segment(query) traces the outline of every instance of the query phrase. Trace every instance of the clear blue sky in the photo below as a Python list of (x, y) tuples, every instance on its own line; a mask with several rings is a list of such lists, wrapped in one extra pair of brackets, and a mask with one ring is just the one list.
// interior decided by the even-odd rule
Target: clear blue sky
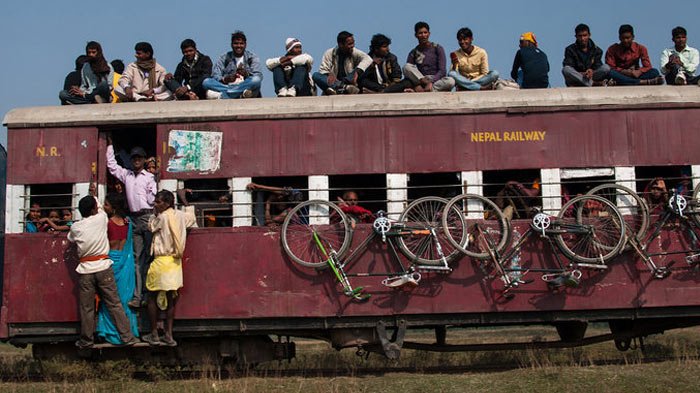
[[(0, 18), (2, 88), (0, 92), (0, 115), (16, 107), (56, 105), (65, 75), (73, 69), (75, 57), (83, 53), (86, 42), (92, 40), (100, 42), (109, 61), (118, 57), (127, 63), (132, 61), (134, 43), (147, 40), (153, 44), (157, 61), (170, 71), (174, 70), (181, 57), (179, 45), (183, 38), (194, 38), (200, 51), (215, 59), (230, 48), (230, 33), (240, 28), (248, 36), (248, 48), (259, 55), (262, 60), (283, 55), (285, 38), (292, 36), (301, 39), (305, 51), (313, 56), (315, 71), (324, 50), (335, 45), (336, 34), (343, 29), (355, 34), (357, 48), (367, 51), (371, 35), (381, 32), (393, 38), (391, 49), (403, 64), (409, 50), (414, 46), (413, 25), (417, 20), (426, 20), (431, 26), (432, 40), (444, 46), (448, 52), (457, 48), (456, 31), (464, 25), (473, 29), (476, 44), (487, 50), (492, 68), (508, 76), (521, 32), (534, 31), (543, 50), (548, 54), (551, 67), (550, 78), (553, 88), (564, 85), (560, 71), (564, 47), (574, 41), (573, 27), (582, 21), (591, 27), (593, 40), (604, 49), (617, 40), (617, 30), (620, 24), (629, 23), (635, 27), (636, 39), (648, 47), (653, 65), (658, 68), (660, 51), (671, 44), (670, 30), (678, 24), (689, 30), (689, 46), (700, 47), (700, 28), (697, 21), (700, 14), (700, 0), (676, 0), (668, 3), (656, 0), (575, 2), (556, 0), (467, 2), (439, 0), (418, 1), (412, 0), (334, 2), (305, 0), (287, 1), (228, 1), (222, 0), (194, 1), (190, 0), (150, 1), (121, 0), (112, 2), (5, 0)], [(271, 72), (264, 70), (263, 94), (268, 97), (273, 95)], [(6, 146), (6, 133), (3, 127), (0, 131), (0, 143)]]

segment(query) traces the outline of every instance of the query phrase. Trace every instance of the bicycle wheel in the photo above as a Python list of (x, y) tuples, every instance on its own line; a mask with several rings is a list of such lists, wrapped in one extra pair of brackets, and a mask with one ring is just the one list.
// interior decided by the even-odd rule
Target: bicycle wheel
[[(489, 259), (492, 251), (502, 251), (507, 245), (509, 238), (509, 224), (502, 212), (495, 203), (484, 197), (473, 194), (462, 194), (450, 200), (446, 206), (445, 213), (443, 217), (443, 226), (448, 240), (452, 246), (468, 256), (479, 259)], [(447, 224), (455, 220), (452, 216), (456, 214), (463, 218), (466, 227), (464, 231), (453, 233), (453, 227)]]
[(561, 231), (553, 236), (560, 249), (567, 258), (582, 263), (601, 264), (618, 255), (625, 243), (625, 229), (624, 220), (618, 209), (607, 199), (596, 195), (583, 195), (572, 199), (563, 206), (555, 223), (553, 223), (554, 229)]
[(312, 200), (299, 204), (290, 211), (284, 220), (281, 231), (281, 240), (284, 251), (293, 261), (307, 267), (317, 268), (326, 265), (330, 253), (334, 252), (340, 257), (346, 252), (350, 245), (352, 237), (349, 221), (341, 209), (334, 204), (324, 200)]
[[(646, 202), (635, 192), (627, 187), (617, 184), (612, 183), (605, 184), (595, 187), (588, 192), (587, 195), (597, 195), (603, 197), (615, 205), (620, 212), (624, 219), (626, 224), (626, 233), (630, 236), (635, 236), (637, 240), (642, 241), (649, 225), (649, 210)], [(625, 245), (625, 250), (631, 246)]]
[[(443, 223), (442, 216), (448, 200), (437, 197), (425, 197), (416, 200), (409, 205), (400, 216), (399, 221), (404, 227), (407, 233), (398, 237), (398, 244), (400, 251), (415, 263), (429, 265), (443, 265), (442, 255), (449, 262), (455, 259), (459, 254), (459, 250), (453, 247), (447, 239), (442, 227)], [(456, 233), (464, 230), (464, 221), (461, 216), (454, 216), (454, 221), (448, 224), (454, 227), (453, 231)]]
[(696, 226), (700, 227), (700, 183), (695, 188), (692, 195), (692, 201), (689, 201), (689, 214), (694, 222)]

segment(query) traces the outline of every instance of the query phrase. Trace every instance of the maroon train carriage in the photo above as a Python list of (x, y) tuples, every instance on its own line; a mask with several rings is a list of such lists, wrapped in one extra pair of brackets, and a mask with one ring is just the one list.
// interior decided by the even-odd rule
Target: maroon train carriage
[[(683, 253), (655, 256), (661, 266), (678, 259), (668, 278), (657, 279), (634, 253), (624, 253), (609, 263), (609, 269), (583, 271), (579, 287), (552, 290), (532, 272), (533, 282), (513, 289), (514, 298), (503, 298), (501, 280), (486, 277), (476, 261), (464, 255), (451, 263), (452, 273), (424, 272), (419, 285), (410, 291), (387, 288), (376, 275), (351, 278), (373, 296), (363, 303), (345, 296), (330, 271), (301, 267), (283, 253), (279, 227), (259, 226), (260, 198), (245, 188), (251, 182), (301, 189), (304, 199), (335, 200), (345, 190), (357, 190), (369, 209), (385, 211), (395, 220), (410, 201), (429, 195), (448, 197), (464, 192), (492, 196), (509, 179), (527, 183), (539, 178), (543, 210), (555, 216), (562, 203), (562, 184), (573, 194), (584, 193), (590, 184), (619, 183), (642, 192), (647, 181), (656, 177), (700, 176), (700, 89), (671, 87), (620, 88), (316, 97), (28, 108), (12, 110), (3, 120), (8, 129), (7, 194), (0, 338), (16, 345), (34, 344), (36, 354), (47, 356), (71, 347), (79, 332), (76, 263), (64, 233), (23, 233), (24, 219), (32, 202), (47, 206), (71, 206), (77, 219), (77, 199), (87, 194), (89, 183), (96, 180), (101, 197), (112, 185), (105, 167), (106, 134), (111, 132), (116, 146), (127, 150), (139, 144), (158, 159), (161, 189), (191, 188), (205, 196), (198, 200), (199, 227), (190, 231), (184, 261), (184, 283), (176, 314), (175, 333), (181, 345), (173, 354), (182, 357), (194, 353), (251, 362), (294, 356), (293, 342), (274, 342), (274, 336), (326, 338), (337, 348), (360, 346), (395, 358), (402, 347), (441, 351), (472, 348), (448, 346), (444, 334), (447, 327), (537, 324), (556, 326), (563, 340), (549, 346), (577, 345), (613, 338), (622, 349), (635, 337), (700, 323), (700, 273), (685, 264)], [(393, 269), (387, 246), (379, 242), (362, 254), (356, 268), (369, 272)], [(547, 267), (554, 255), (535, 237), (522, 247), (521, 261)], [(407, 328), (435, 328), (438, 342), (432, 346), (402, 341)], [(684, 241), (675, 231), (666, 231), (659, 243), (664, 252), (683, 251)], [(596, 338), (582, 338), (589, 322), (610, 322), (611, 334)], [(354, 238), (354, 247), (372, 227), (359, 223)], [(530, 223), (525, 218), (512, 221), (515, 229), (522, 233)], [(139, 348), (129, 350), (154, 355), (159, 351)]]

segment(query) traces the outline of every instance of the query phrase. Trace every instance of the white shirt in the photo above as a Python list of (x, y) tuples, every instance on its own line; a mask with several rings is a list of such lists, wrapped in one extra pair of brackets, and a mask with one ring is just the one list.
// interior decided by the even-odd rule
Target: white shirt
[(678, 56), (683, 64), (683, 70), (689, 74), (694, 75), (697, 68), (700, 62), (700, 55), (697, 49), (691, 47), (687, 45), (682, 51), (678, 52), (675, 47), (664, 49), (662, 53), (660, 62), (662, 74), (666, 74), (670, 71), (665, 67), (668, 62), (671, 55), (675, 55)]
[[(108, 255), (110, 248), (107, 233), (108, 218), (98, 201), (98, 213), (74, 223), (71, 227), (67, 237), (69, 241), (76, 243), (79, 258), (93, 256)], [(84, 262), (79, 263), (75, 271), (80, 274), (93, 274), (110, 268), (114, 262), (110, 259), (107, 258), (96, 261)]]

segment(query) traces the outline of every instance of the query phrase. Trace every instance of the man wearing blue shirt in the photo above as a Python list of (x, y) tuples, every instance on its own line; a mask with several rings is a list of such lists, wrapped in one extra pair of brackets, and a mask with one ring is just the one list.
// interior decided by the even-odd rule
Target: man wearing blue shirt
[(235, 31), (231, 37), (231, 46), (232, 50), (222, 55), (214, 65), (212, 71), (212, 77), (204, 80), (203, 87), (211, 92), (207, 92), (207, 98), (219, 98), (223, 99), (234, 98), (250, 98), (259, 96), (261, 83), (263, 78), (261, 65), (259, 57), (255, 54), (247, 49), (247, 39), (245, 35), (242, 31)]

